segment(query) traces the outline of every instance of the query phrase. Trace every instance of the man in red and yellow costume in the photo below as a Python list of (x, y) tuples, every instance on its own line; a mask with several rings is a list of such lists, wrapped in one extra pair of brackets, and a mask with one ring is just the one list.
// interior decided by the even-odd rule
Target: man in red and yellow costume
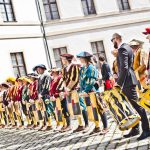
[(12, 77), (10, 77), (6, 79), (6, 81), (10, 86), (8, 90), (8, 99), (7, 97), (8, 103), (9, 103), (7, 108), (8, 110), (10, 120), (11, 126), (9, 127), (17, 127), (17, 116), (16, 114), (14, 105), (16, 101), (17, 88), (18, 84), (17, 83), (16, 78)]
[(133, 68), (135, 72), (135, 73), (140, 85), (144, 88), (147, 88), (146, 82), (148, 74), (147, 71), (148, 58), (148, 54), (142, 47), (142, 46), (144, 42), (134, 39), (130, 42), (130, 45), (134, 53), (134, 59)]
[[(38, 89), (37, 91), (38, 85), (38, 75), (35, 73), (32, 73), (28, 74), (28, 76), (32, 82), (30, 83), (29, 88), (29, 101), (31, 105), (32, 115), (33, 124), (31, 128), (36, 128), (38, 124), (39, 120), (38, 114), (38, 110), (37, 110), (36, 106), (38, 102), (37, 103), (38, 97)], [(41, 113), (40, 111), (39, 113)]]

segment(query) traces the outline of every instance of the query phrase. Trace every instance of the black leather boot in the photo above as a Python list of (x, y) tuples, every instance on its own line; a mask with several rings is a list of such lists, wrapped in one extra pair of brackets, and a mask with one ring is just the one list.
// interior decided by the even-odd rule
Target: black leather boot
[(142, 140), (148, 137), (150, 137), (150, 130), (148, 131), (143, 131), (141, 135), (137, 138), (138, 141)]
[(132, 128), (134, 129), (130, 129), (132, 130), (127, 134), (123, 136), (123, 137), (127, 138), (135, 136), (139, 134), (140, 132), (139, 128)]

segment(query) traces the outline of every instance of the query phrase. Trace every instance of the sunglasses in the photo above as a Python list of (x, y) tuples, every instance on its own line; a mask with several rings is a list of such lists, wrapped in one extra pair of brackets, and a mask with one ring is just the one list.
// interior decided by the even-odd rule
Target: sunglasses
[(116, 39), (114, 38), (112, 38), (111, 41), (112, 42)]

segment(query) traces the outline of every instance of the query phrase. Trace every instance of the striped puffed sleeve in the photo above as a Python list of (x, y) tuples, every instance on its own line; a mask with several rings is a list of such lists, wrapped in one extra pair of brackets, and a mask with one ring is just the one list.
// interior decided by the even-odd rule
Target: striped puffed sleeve
[(62, 70), (62, 78), (65, 82), (65, 75), (66, 71), (64, 70), (66, 70), (65, 66)]
[(59, 92), (65, 91), (64, 90), (64, 85), (63, 78), (60, 78), (60, 79), (57, 86), (56, 90)]
[(23, 90), (22, 91), (22, 100), (27, 101), (29, 100), (29, 90), (28, 86), (24, 86)]
[(71, 90), (74, 86), (78, 84), (79, 80), (79, 69), (78, 65), (72, 65), (70, 71), (70, 77), (69, 82), (67, 88)]
[(50, 83), (51, 79), (50, 76), (46, 75), (48, 76), (45, 76), (44, 81), (42, 86), (42, 90), (40, 94), (43, 96), (46, 94), (49, 94), (50, 87)]

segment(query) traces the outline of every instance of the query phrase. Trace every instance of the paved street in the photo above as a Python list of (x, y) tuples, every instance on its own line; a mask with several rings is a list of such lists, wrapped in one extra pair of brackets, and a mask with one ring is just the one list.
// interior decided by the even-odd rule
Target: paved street
[[(0, 129), (0, 150), (27, 150), (25, 149), (32, 150), (58, 150), (56, 149), (63, 150), (68, 150), (72, 149), (75, 150), (79, 149), (82, 150), (86, 149), (93, 150), (95, 149), (100, 150), (107, 149), (114, 150), (112, 149), (122, 150), (126, 149), (131, 150), (136, 150), (134, 149), (142, 150), (146, 150), (150, 149), (150, 138), (139, 142), (136, 141), (136, 137), (130, 139), (126, 139), (122, 138), (123, 133), (124, 134), (128, 132), (123, 132), (119, 131), (117, 127), (115, 121), (114, 123), (111, 117), (109, 120), (110, 132), (105, 135), (100, 135), (96, 134), (90, 136), (87, 134), (78, 133), (74, 134), (71, 132), (66, 133), (62, 133), (50, 131), (45, 132), (26, 129), (17, 130), (15, 129)], [(75, 129), (77, 126), (77, 121), (73, 120), (72, 123)], [(90, 123), (90, 130), (92, 130), (94, 126)]]

